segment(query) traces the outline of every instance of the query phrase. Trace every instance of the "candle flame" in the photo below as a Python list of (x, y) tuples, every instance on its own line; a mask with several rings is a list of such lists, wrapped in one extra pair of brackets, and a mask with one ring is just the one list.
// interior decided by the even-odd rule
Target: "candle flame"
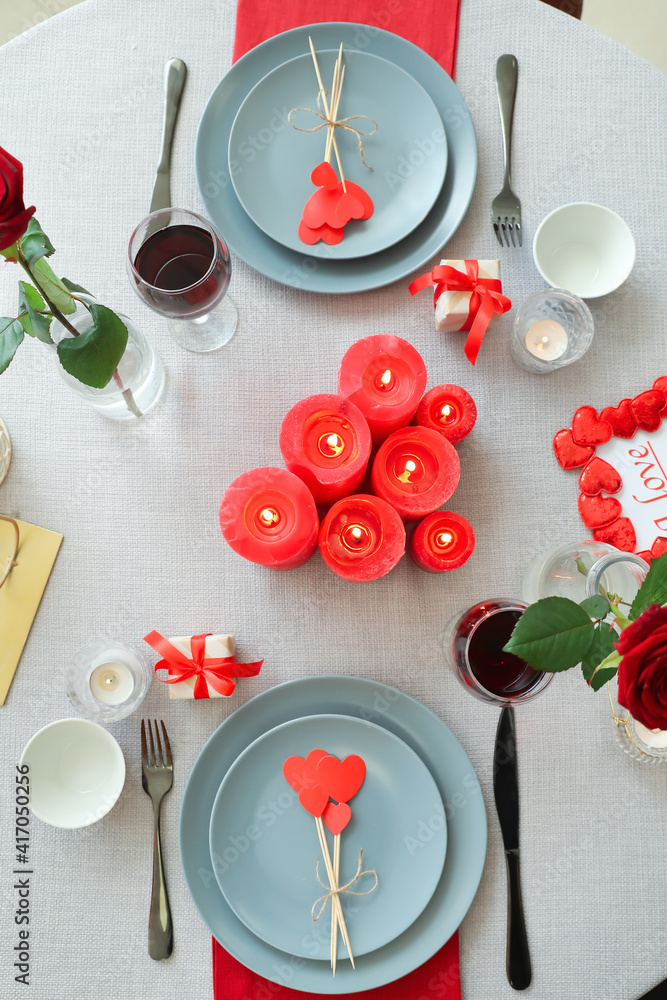
[(446, 418), (450, 415), (452, 411), (452, 407), (448, 404), (445, 404), (442, 408), (441, 412), (443, 417)]
[(417, 467), (415, 462), (411, 459), (407, 459), (405, 462), (405, 470), (397, 476), (398, 480), (404, 483), (407, 483), (411, 481), (411, 474), (415, 472)]
[(272, 526), (278, 523), (279, 519), (279, 515), (277, 511), (271, 508), (265, 508), (259, 514), (260, 519), (265, 526)]
[(356, 526), (351, 529), (351, 534), (356, 541), (360, 540), (362, 536), (362, 531), (360, 527)]
[(381, 377), (380, 381), (386, 386), (391, 382), (392, 378), (392, 374), (391, 370), (387, 369)]
[(321, 453), (327, 457), (337, 457), (345, 450), (345, 442), (339, 434), (332, 432), (321, 436), (318, 441), (318, 447)]
[(444, 547), (448, 545), (453, 541), (453, 537), (451, 533), (447, 532), (443, 532), (438, 535), (438, 543)]

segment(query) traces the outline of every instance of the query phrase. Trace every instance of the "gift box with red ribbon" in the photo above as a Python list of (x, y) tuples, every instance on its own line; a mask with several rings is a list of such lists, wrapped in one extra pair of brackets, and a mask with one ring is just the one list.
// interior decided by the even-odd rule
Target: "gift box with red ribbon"
[(166, 669), (169, 676), (157, 678), (170, 686), (169, 693), (172, 700), (230, 697), (235, 689), (235, 678), (257, 676), (264, 660), (251, 663), (237, 663), (235, 656), (235, 640), (233, 635), (206, 634), (165, 639), (156, 630), (143, 637), (162, 657), (155, 666), (156, 677), (159, 670)]
[(454, 260), (444, 260), (430, 272), (419, 277), (410, 284), (409, 289), (412, 295), (426, 287), (435, 286), (434, 299), (436, 329), (444, 332), (468, 331), (464, 352), (474, 366), (486, 329), (497, 319), (498, 315), (507, 312), (511, 307), (511, 300), (502, 294), (499, 260)]

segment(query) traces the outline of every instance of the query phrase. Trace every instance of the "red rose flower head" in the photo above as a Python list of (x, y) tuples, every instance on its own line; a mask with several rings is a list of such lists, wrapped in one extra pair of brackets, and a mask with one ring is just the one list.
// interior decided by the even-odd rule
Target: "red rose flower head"
[(23, 200), (23, 165), (0, 146), (0, 251), (12, 246), (25, 232), (29, 222), (36, 209), (35, 206), (26, 209)]
[(620, 704), (628, 710), (635, 719), (650, 729), (667, 729), (667, 608), (654, 603), (621, 632), (620, 640), (614, 645), (621, 656), (618, 673), (618, 699)]

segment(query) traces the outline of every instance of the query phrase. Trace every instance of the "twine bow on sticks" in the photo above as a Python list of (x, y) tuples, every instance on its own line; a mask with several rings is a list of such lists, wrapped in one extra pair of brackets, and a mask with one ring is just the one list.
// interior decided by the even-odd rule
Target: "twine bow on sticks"
[[(345, 72), (342, 43), (335, 63), (330, 104), (327, 90), (324, 86), (312, 40), (308, 38), (319, 87), (317, 99), (317, 109), (301, 107), (291, 109), (288, 118), (295, 131), (314, 133), (326, 128), (327, 134), (324, 160), (311, 171), (311, 181), (318, 189), (308, 200), (304, 208), (298, 230), (299, 238), (308, 245), (313, 245), (321, 240), (331, 245), (339, 243), (343, 239), (345, 226), (353, 219), (365, 220), (371, 217), (375, 206), (364, 188), (345, 178), (336, 136), (336, 128), (354, 133), (357, 138), (361, 160), (368, 169), (373, 170), (365, 161), (363, 139), (376, 133), (378, 126), (375, 120), (366, 115), (356, 115), (338, 118), (338, 111)], [(292, 115), (300, 110), (320, 118), (320, 123), (310, 128), (298, 126), (292, 120)], [(362, 119), (372, 122), (374, 127), (372, 131), (364, 132), (349, 123)], [(332, 150), (335, 154), (340, 176), (339, 180), (331, 164)]]
[[(343, 885), (328, 885), (321, 880), (319, 872), (319, 861), (316, 870), (317, 878), (321, 886), (327, 891), (316, 900), (312, 907), (312, 917), (313, 921), (319, 920), (325, 910), (329, 900), (332, 900), (332, 910), (333, 908), (333, 897), (345, 893), (358, 896), (370, 895), (377, 887), (379, 879), (375, 869), (362, 870), (362, 863), (363, 849), (360, 848), (357, 868), (353, 878)], [(350, 889), (360, 878), (370, 874), (374, 879), (374, 884), (368, 889), (364, 891)], [(336, 876), (333, 882), (337, 882)]]

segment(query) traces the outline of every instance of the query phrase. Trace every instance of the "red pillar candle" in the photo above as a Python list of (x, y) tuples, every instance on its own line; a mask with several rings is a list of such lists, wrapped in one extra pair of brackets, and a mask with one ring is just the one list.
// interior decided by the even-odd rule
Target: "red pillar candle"
[(411, 538), (409, 551), (414, 562), (423, 570), (433, 573), (439, 573), (458, 568), (468, 560), (475, 548), (475, 536), (471, 525), (466, 519), (455, 513), (447, 511), (436, 511), (423, 519), (417, 526)]
[(427, 375), (424, 361), (414, 347), (400, 337), (389, 335), (375, 335), (358, 341), (349, 348), (341, 362), (338, 380), (338, 393), (351, 399), (363, 413), (369, 424), (374, 445), (378, 445), (392, 432), (407, 425), (415, 413), (426, 384)]
[(405, 550), (405, 530), (399, 515), (391, 505), (378, 497), (363, 495), (356, 495), (341, 499), (333, 505), (323, 520), (319, 535), (319, 545), (324, 562), (336, 574), (346, 580), (361, 582), (374, 580), (386, 574), (398, 563)]
[(458, 455), (449, 441), (436, 431), (422, 427), (406, 427), (393, 433), (380, 447), (374, 461), (372, 471), (372, 482), (373, 492), (393, 505), (404, 519), (418, 519), (436, 510), (450, 497), (456, 488), (460, 475), (460, 465)]
[(238, 477), (224, 493), (219, 510), (220, 528), (225, 539), (232, 549), (247, 560), (278, 570), (286, 570), (300, 566), (312, 556), (317, 546), (319, 521), (314, 500), (304, 483), (290, 472), (280, 468), (267, 467), (250, 470)]
[(438, 431), (452, 443), (458, 442), (467, 436), (474, 426), (477, 416), (477, 411), (473, 398), (461, 387), (450, 384), (434, 387), (426, 393), (418, 407), (416, 417), (417, 425)]
[(287, 468), (307, 485), (318, 505), (329, 505), (338, 499), (356, 491), (363, 478), (371, 451), (371, 434), (365, 417), (354, 403), (342, 396), (331, 394), (312, 395), (298, 403), (286, 414), (280, 429), (280, 448)]

